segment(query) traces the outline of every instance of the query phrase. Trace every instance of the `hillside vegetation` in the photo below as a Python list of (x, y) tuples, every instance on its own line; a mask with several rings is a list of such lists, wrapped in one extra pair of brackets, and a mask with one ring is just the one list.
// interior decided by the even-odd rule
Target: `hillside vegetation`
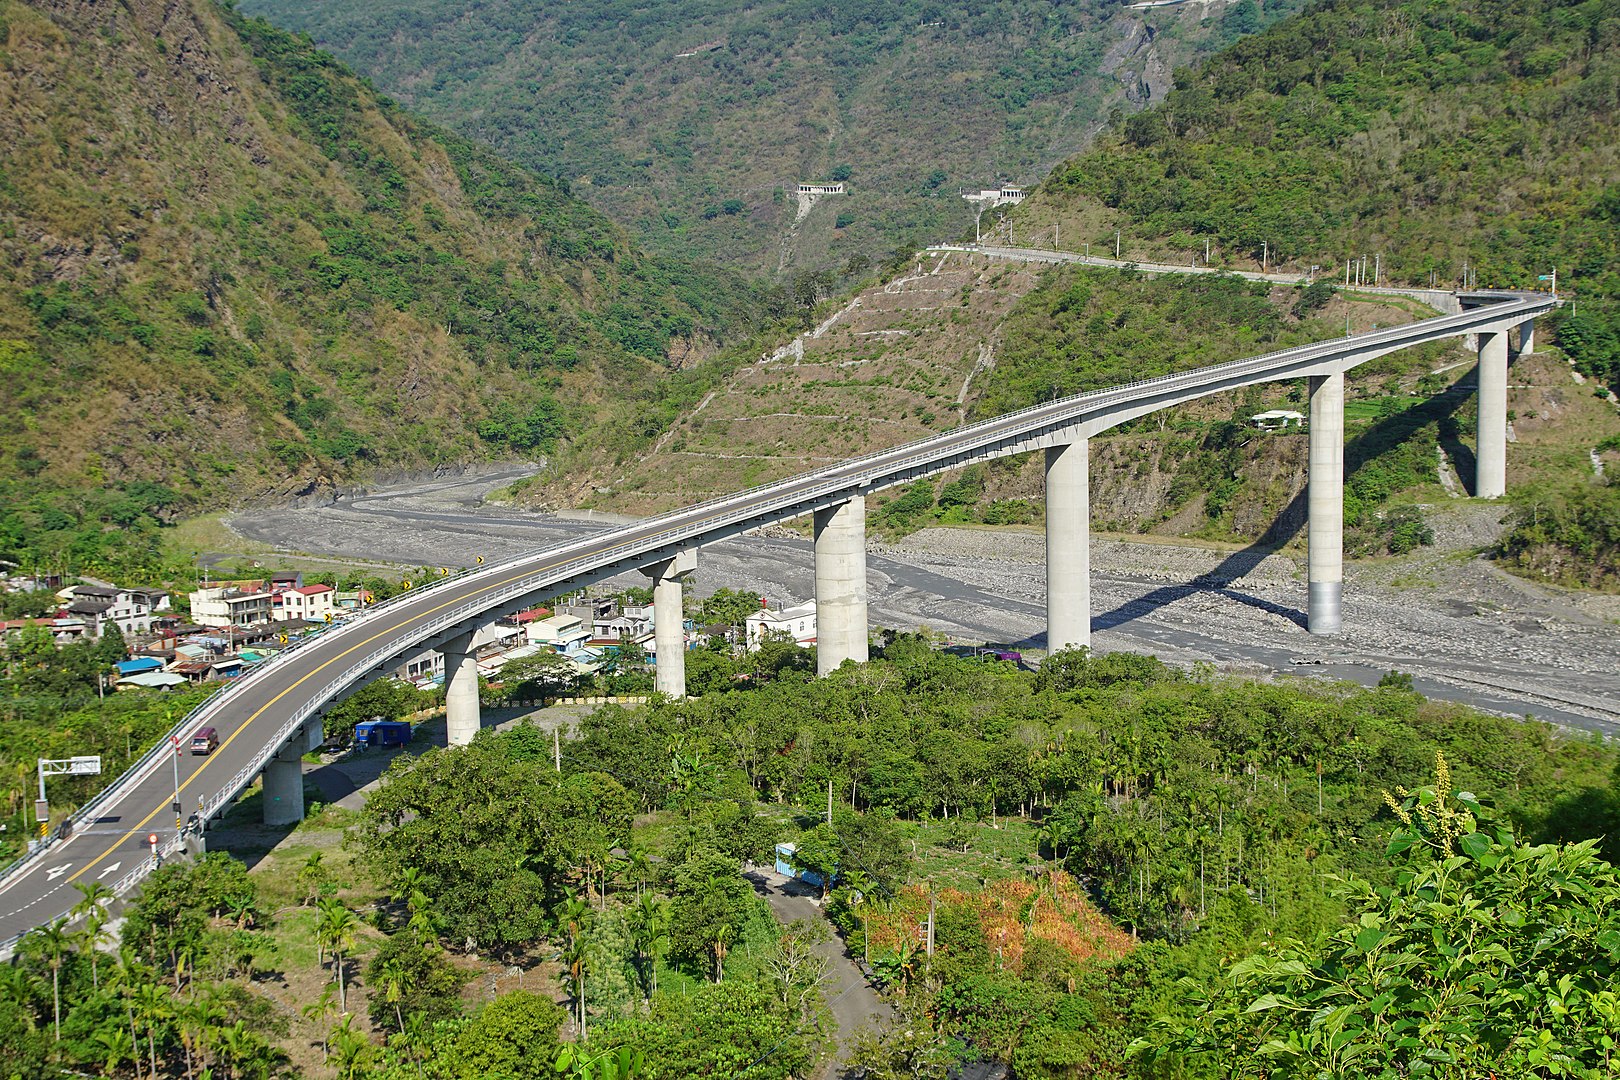
[(0, 554), (26, 565), (105, 572), (151, 564), (155, 524), (193, 507), (299, 493), (349, 478), (498, 456), (542, 456), (566, 438), (618, 452), (661, 428), (707, 376), (691, 368), (716, 352), (720, 338), (750, 328), (756, 295), (736, 278), (638, 254), (616, 226), (554, 183), (408, 116), (311, 44), (202, 0), (99, 6), (0, 2), (0, 366), (10, 390), (0, 406)]
[[(1561, 292), (1576, 302), (1549, 320), (1557, 346), (1585, 374), (1611, 386), (1620, 382), (1620, 129), (1620, 2), (1543, 0), (1534, 3), (1327, 0), (1227, 49), (1185, 75), (1161, 104), (1116, 125), (1095, 147), (1055, 171), (1039, 193), (1012, 214), (1013, 227), (1063, 220), (1071, 244), (1121, 245), (1130, 256), (1185, 259), (1209, 240), (1216, 263), (1321, 266), (1326, 276), (1341, 276), (1346, 259), (1368, 253), (1368, 273), (1380, 266), (1387, 282), (1456, 285), (1465, 271), (1482, 286), (1545, 288), (1555, 267)], [(1526, 508), (1503, 550), (1513, 566), (1569, 583), (1612, 585), (1620, 571), (1611, 522), (1620, 518), (1620, 489), (1595, 480), (1584, 451), (1602, 455), (1613, 448), (1614, 416), (1610, 409), (1580, 450), (1513, 475)]]
[[(903, 0), (899, 2), (603, 0), (541, 5), (514, 0), (492, 0), (472, 8), (452, 0), (391, 0), (361, 5), (305, 0), (249, 0), (246, 9), (312, 35), (405, 103), (535, 169), (567, 178), (577, 192), (658, 250), (692, 252), (760, 270), (822, 271), (885, 258), (894, 250), (971, 233), (972, 217), (957, 188), (1033, 181), (1086, 144), (1113, 107), (1133, 109), (1164, 94), (1172, 68), (1300, 6), (1299, 0), (1128, 12), (1115, 0), (1060, 4), (1042, 0)], [(847, 180), (849, 195), (825, 199), (801, 222), (793, 184), (820, 180)]]
[[(822, 909), (844, 939), (829, 948), (869, 957), (899, 1021), (854, 1051), (867, 1077), (942, 1077), (954, 1063), (1005, 1061), (1019, 1078), (1366, 1075), (1321, 1062), (1398, 1059), (1436, 1043), (1483, 1064), (1433, 1076), (1601, 1076), (1619, 888), (1593, 846), (1527, 846), (1615, 834), (1614, 750), (1551, 727), (1424, 701), (1395, 672), (1370, 691), (1297, 679), (1268, 684), (1170, 668), (1146, 656), (1058, 652), (1035, 674), (937, 652), (921, 636), (888, 636), (871, 664), (816, 679), (813, 653), (779, 641), (738, 661), (706, 649), (692, 652), (691, 698), (596, 710), (558, 743), (530, 723), (480, 733), (471, 746), (401, 753), (359, 812), (327, 808), (282, 838), (225, 824), (214, 840), (256, 845), (253, 870), (222, 851), (159, 869), (125, 910), (116, 954), (96, 950), (114, 928), (89, 897), (82, 922), (29, 935), (0, 995), (0, 1064), (10, 1075), (247, 1076), (474, 1078), (603, 1075), (552, 1067), (566, 1049), (592, 1060), (624, 1050), (647, 1080), (710, 1075), (776, 1080), (812, 1075), (833, 1041), (823, 919), (780, 925), (742, 871), (791, 840), (797, 866), (839, 876)], [(1367, 970), (1397, 988), (1337, 1022), (1365, 1035), (1349, 1050), (1287, 1007), (1250, 1007), (1266, 991), (1317, 1001), (1362, 993)], [(1556, 1034), (1571, 1069), (1505, 1068), (1537, 1050), (1541, 1026)], [(1263, 1039), (1294, 1040), (1295, 1072), (1265, 1063)], [(1456, 1026), (1403, 1039), (1402, 1028), (1434, 1014)], [(1555, 992), (1513, 993), (1544, 971)], [(1438, 765), (1435, 786), (1405, 797)], [(932, 921), (932, 951), (917, 933)]]

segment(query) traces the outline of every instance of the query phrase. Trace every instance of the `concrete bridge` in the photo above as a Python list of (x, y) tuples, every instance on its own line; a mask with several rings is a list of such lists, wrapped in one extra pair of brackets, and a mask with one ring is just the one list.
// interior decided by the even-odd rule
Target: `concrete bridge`
[(480, 725), (474, 638), (479, 629), (538, 601), (629, 571), (641, 571), (653, 582), (658, 648), (657, 689), (674, 697), (683, 695), (682, 587), (702, 546), (774, 522), (810, 516), (814, 523), (819, 672), (868, 658), (865, 500), (872, 493), (974, 463), (1037, 450), (1045, 453), (1047, 501), (1047, 636), (1050, 650), (1087, 645), (1090, 637), (1088, 444), (1090, 437), (1133, 418), (1223, 391), (1264, 382), (1306, 378), (1310, 387), (1307, 626), (1312, 634), (1338, 633), (1342, 600), (1343, 409), (1345, 371), (1396, 350), (1449, 337), (1469, 337), (1479, 349), (1479, 391), (1476, 496), (1492, 499), (1504, 494), (1509, 336), (1517, 331), (1519, 352), (1531, 349), (1533, 319), (1554, 309), (1557, 300), (1542, 295), (1488, 294), (1458, 313), (1056, 400), (832, 467), (758, 487), (459, 575), (405, 594), (298, 645), (212, 696), (171, 732), (180, 747), (199, 726), (214, 726), (222, 742), (211, 756), (175, 760), (167, 738), (70, 819), (69, 830), (10, 866), (0, 878), (1, 953), (17, 935), (64, 915), (78, 897), (72, 883), (98, 880), (125, 894), (149, 873), (157, 857), (202, 846), (201, 830), (182, 826), (188, 811), (204, 826), (262, 775), (263, 817), (270, 824), (289, 824), (304, 816), (301, 756), (321, 742), (321, 714), (372, 679), (431, 649), (445, 654), (449, 742), (469, 743)]

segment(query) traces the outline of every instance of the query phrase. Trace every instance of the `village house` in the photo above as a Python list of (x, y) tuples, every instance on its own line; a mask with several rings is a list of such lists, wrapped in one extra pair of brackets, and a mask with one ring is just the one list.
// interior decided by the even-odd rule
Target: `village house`
[(802, 604), (777, 610), (763, 609), (747, 616), (745, 620), (746, 647), (749, 652), (757, 651), (768, 635), (785, 634), (801, 647), (815, 645), (817, 633), (816, 602), (811, 600)]
[(274, 594), (272, 598), (272, 617), (278, 621), (303, 620), (312, 623), (322, 623), (335, 613), (336, 590), (332, 587), (321, 583), (313, 585), (292, 587)]
[(169, 594), (162, 589), (133, 588), (96, 584), (83, 584), (67, 587), (56, 594), (64, 602), (63, 615), (84, 621), (84, 635), (98, 639), (107, 627), (115, 627), (126, 637), (150, 633), (156, 613), (170, 609)]
[(202, 589), (190, 593), (192, 616), (195, 622), (206, 627), (246, 627), (271, 621), (273, 593), (258, 582)]

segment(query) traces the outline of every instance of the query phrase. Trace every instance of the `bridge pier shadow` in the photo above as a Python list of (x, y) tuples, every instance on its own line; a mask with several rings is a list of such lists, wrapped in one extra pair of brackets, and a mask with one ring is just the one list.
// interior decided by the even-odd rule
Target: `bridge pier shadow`
[[(1266, 557), (1278, 553), (1308, 525), (1308, 490), (1302, 490), (1281, 510), (1263, 535), (1250, 545), (1227, 556), (1217, 567), (1185, 584), (1165, 586), (1091, 618), (1092, 631), (1113, 629), (1139, 619), (1190, 595), (1207, 592), (1286, 619), (1303, 629), (1307, 628), (1306, 612), (1269, 601), (1234, 588), (1234, 584), (1255, 570)], [(1437, 424), (1441, 444), (1470, 494), (1474, 488), (1474, 453), (1461, 444), (1455, 415), (1473, 396), (1477, 384), (1471, 370), (1451, 386), (1426, 401), (1378, 421), (1345, 444), (1346, 484), (1382, 453), (1413, 438), (1426, 425)]]

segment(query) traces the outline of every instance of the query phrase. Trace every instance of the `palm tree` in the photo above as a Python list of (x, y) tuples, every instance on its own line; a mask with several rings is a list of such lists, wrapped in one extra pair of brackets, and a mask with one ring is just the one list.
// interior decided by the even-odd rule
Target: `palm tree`
[(585, 980), (588, 961), (585, 937), (591, 913), (590, 904), (576, 896), (571, 896), (562, 904), (562, 918), (569, 940), (562, 957), (570, 981), (573, 985), (577, 1009), (580, 1038), (582, 1042), (586, 1040), (586, 1013)]
[(628, 854), (628, 872), (630, 877), (636, 884), (638, 903), (642, 896), (645, 883), (651, 878), (651, 861), (645, 849), (636, 846)]
[[(127, 946), (120, 948), (117, 962), (111, 974), (111, 984), (124, 1004), (132, 1043), (138, 1047), (139, 1039), (135, 1009), (135, 997), (138, 988), (153, 981), (155, 976), (139, 959), (134, 950)], [(141, 1077), (141, 1063), (138, 1050), (133, 1059), (137, 1080)]]
[(665, 935), (668, 923), (667, 905), (651, 896), (642, 895), (627, 915), (635, 956), (635, 966), (642, 982), (644, 1004), (650, 1000), (651, 993), (656, 992), (656, 966), (658, 945)]
[(365, 1075), (370, 1062), (372, 1046), (364, 1033), (352, 1029), (353, 1017), (345, 1014), (339, 1024), (332, 1029), (330, 1041), (334, 1047), (338, 1061), (339, 1075), (345, 1080), (354, 1080)]
[(393, 1006), (401, 1034), (406, 1030), (400, 1002), (403, 1000), (405, 985), (409, 975), (401, 958), (397, 954), (389, 957), (380, 967), (379, 973), (384, 1001)]
[[(319, 1023), (332, 1013), (332, 986), (324, 987), (320, 996), (317, 1000), (302, 1007), (301, 1012), (305, 1019)], [(330, 1053), (330, 1043), (329, 1036), (323, 1035), (321, 1042), (323, 1053), (323, 1064), (327, 1063)]]
[(725, 957), (729, 950), (729, 943), (732, 933), (732, 926), (728, 923), (723, 923), (713, 929), (713, 952), (715, 959), (715, 983), (723, 981), (723, 966)]
[(115, 898), (115, 894), (100, 881), (74, 882), (74, 886), (82, 895), (82, 899), (71, 908), (70, 917), (84, 916), (85, 928), (82, 943), (91, 960), (92, 968), (93, 989), (99, 989), (98, 953), (100, 944), (108, 939), (105, 929), (107, 914), (105, 903)]
[(139, 1067), (138, 1052), (130, 1034), (122, 1028), (99, 1029), (94, 1036), (98, 1055), (103, 1065), (104, 1073), (109, 1076), (116, 1074), (124, 1061), (133, 1061)]
[(414, 894), (425, 891), (425, 879), (420, 869), (414, 866), (408, 866), (401, 872), (397, 886), (390, 896), (396, 902), (404, 901), (408, 902)]
[(166, 990), (156, 981), (142, 983), (134, 987), (131, 996), (135, 1012), (144, 1022), (148, 1043), (150, 1068), (154, 1078), (158, 1073), (155, 1051), (155, 1036), (157, 1027), (171, 1016), (170, 998)]
[(358, 924), (357, 917), (336, 898), (326, 898), (318, 901), (317, 938), (323, 952), (330, 951), (334, 958), (335, 981), (338, 987), (340, 1013), (346, 1014), (346, 984), (344, 966), (344, 954), (353, 947)]
[(876, 885), (867, 874), (857, 868), (840, 872), (843, 886), (849, 896), (849, 902), (859, 922), (864, 944), (864, 958), (868, 968), (871, 962), (870, 945), (864, 912), (865, 905), (869, 903)]
[(56, 1042), (61, 1040), (60, 1017), (60, 969), (74, 937), (65, 930), (66, 918), (60, 918), (51, 923), (36, 929), (29, 936), (30, 943), (39, 949), (52, 973), (53, 1007), (53, 1017)]

